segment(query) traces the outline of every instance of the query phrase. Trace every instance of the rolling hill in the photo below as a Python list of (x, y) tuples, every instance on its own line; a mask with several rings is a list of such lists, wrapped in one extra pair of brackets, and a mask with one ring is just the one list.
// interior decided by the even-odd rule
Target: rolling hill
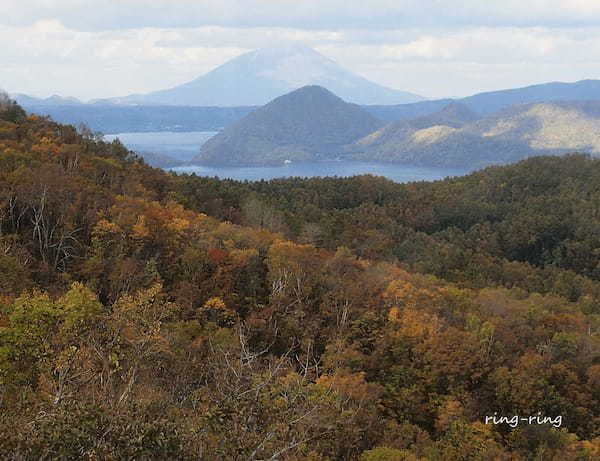
[(449, 167), (477, 168), (489, 165), (509, 163), (534, 155), (546, 154), (555, 155), (574, 151), (585, 152), (594, 155), (600, 154), (600, 101), (577, 101), (573, 102), (552, 102), (519, 104), (461, 126), (451, 120), (445, 120), (441, 112), (412, 122), (395, 122), (355, 143), (348, 151), (360, 152), (355, 158), (383, 161)]
[(452, 102), (440, 111), (410, 120), (399, 120), (388, 124), (379, 130), (370, 134), (356, 143), (357, 148), (362, 149), (374, 149), (381, 150), (394, 149), (401, 141), (409, 141), (411, 136), (417, 131), (437, 126), (442, 126), (455, 129), (463, 126), (480, 118), (480, 116), (471, 110), (464, 104), (456, 102)]

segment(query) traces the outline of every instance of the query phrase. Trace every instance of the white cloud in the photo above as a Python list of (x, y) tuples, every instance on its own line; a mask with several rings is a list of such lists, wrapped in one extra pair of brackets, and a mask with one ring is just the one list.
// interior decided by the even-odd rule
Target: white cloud
[(527, 60), (564, 62), (567, 57), (570, 61), (583, 59), (588, 60), (600, 57), (600, 28), (587, 29), (587, 34), (578, 33), (573, 34), (571, 29), (550, 29), (538, 27), (534, 28), (476, 28), (437, 34), (421, 34), (406, 42), (397, 44), (389, 43), (378, 47), (380, 58), (392, 60), (465, 61), (473, 61), (481, 63), (516, 62)]
[(0, 43), (11, 43), (10, 47), (0, 48), (0, 60), (3, 64), (0, 73), (0, 86), (11, 92), (20, 92), (42, 96), (48, 96), (55, 93), (79, 97), (84, 99), (140, 93), (172, 86), (188, 81), (210, 70), (223, 62), (240, 54), (247, 49), (234, 46), (197, 45), (184, 48), (168, 48), (157, 46), (156, 42), (172, 40), (177, 37), (177, 31), (158, 29), (144, 29), (113, 32), (81, 32), (68, 29), (56, 21), (44, 20), (26, 28), (5, 26), (0, 26)]
[(434, 33), (414, 32), (412, 38), (396, 37), (397, 41), (381, 38), (381, 42), (366, 40), (362, 43), (353, 43), (349, 46), (344, 42), (326, 44), (319, 48), (321, 52), (333, 58), (341, 64), (365, 76), (390, 87), (405, 89), (432, 97), (469, 95), (476, 92), (527, 85), (549, 81), (573, 81), (588, 78), (600, 78), (600, 27), (575, 29), (521, 28), (479, 28), (444, 31)]
[(497, 26), (518, 26), (563, 25), (576, 26), (600, 24), (600, 4), (595, 0), (507, 0), (500, 2), (486, 2), (479, 0), (374, 0), (359, 2), (350, 2), (343, 0), (218, 0), (3, 0), (3, 11), (0, 17), (0, 22), (13, 25), (29, 25), (43, 19), (57, 19), (69, 27), (84, 30), (106, 30), (151, 27), (167, 28), (194, 27), (213, 25), (240, 27), (283, 27), (330, 30), (348, 28), (378, 29), (383, 28), (394, 29), (404, 27)]
[[(10, 91), (46, 96), (55, 93), (87, 98), (118, 96), (167, 88), (191, 80), (241, 53), (282, 41), (298, 40), (310, 45), (347, 68), (381, 84), (433, 97), (470, 94), (479, 91), (557, 80), (569, 81), (600, 77), (600, 25), (569, 27), (576, 22), (600, 22), (600, 3), (581, 1), (508, 1), (503, 7), (472, 1), (454, 2), (429, 0), (425, 2), (372, 0), (344, 7), (341, 1), (318, 2), (314, 0), (287, 2), (225, 0), (219, 3), (196, 0), (169, 1), (107, 0), (100, 2), (77, 0), (1, 0), (5, 15), (0, 13), (0, 43), (11, 45), (0, 47), (0, 86)], [(397, 19), (396, 28), (375, 27), (379, 22), (390, 26)], [(567, 26), (558, 26), (560, 15)], [(194, 27), (165, 26), (170, 23)], [(459, 26), (469, 19), (473, 24)], [(539, 25), (524, 26), (532, 21)]]

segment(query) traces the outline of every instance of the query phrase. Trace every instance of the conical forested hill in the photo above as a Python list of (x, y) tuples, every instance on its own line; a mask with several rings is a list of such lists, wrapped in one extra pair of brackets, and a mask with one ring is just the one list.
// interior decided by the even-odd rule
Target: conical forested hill
[(287, 160), (292, 161), (315, 160), (337, 156), (343, 145), (351, 143), (376, 130), (381, 126), (382, 122), (358, 106), (344, 101), (323, 87), (317, 86), (306, 86), (276, 99), (251, 113), (235, 124), (229, 127), (203, 145), (199, 156), (195, 158), (196, 163), (210, 165), (250, 165), (282, 163)]

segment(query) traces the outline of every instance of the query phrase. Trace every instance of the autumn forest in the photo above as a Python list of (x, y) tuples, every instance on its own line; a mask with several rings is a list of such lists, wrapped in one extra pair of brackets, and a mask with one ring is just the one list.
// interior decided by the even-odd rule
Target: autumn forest
[[(433, 182), (396, 183), (380, 177), (289, 179), (247, 182), (174, 174), (152, 168), (117, 141), (108, 143), (91, 130), (58, 124), (48, 118), (29, 114), (6, 98), (0, 100), (0, 459), (147, 460), (151, 459), (335, 461), (598, 460), (600, 451), (600, 161), (583, 154), (530, 158), (511, 165), (490, 167), (466, 176)], [(492, 424), (488, 419), (492, 416), (561, 418), (560, 424)]]

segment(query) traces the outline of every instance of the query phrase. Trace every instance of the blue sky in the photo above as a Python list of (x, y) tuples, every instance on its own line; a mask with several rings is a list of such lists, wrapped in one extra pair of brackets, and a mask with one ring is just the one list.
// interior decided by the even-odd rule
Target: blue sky
[(421, 94), (429, 97), (462, 96), (482, 91), (521, 86), (548, 81), (573, 81), (586, 78), (600, 78), (600, 2), (587, 0), (470, 1), (412, 0), (372, 0), (360, 2), (317, 0), (222, 0), (218, 2), (200, 0), (1, 0), (0, 8), (0, 86), (12, 93), (22, 92), (43, 97), (56, 93), (86, 99), (139, 93), (170, 87), (190, 80), (242, 53), (281, 41), (301, 41), (356, 73), (384, 85)]

